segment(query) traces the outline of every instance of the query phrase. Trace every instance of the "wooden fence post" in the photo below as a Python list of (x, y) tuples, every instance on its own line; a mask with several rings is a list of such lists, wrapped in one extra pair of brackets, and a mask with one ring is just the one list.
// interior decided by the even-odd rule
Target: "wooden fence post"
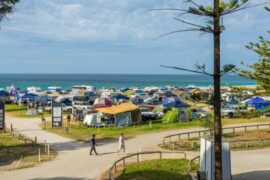
[(47, 152), (47, 144), (45, 139), (44, 142), (44, 151)]
[(12, 135), (13, 129), (13, 125), (11, 123), (10, 127), (10, 131)]
[(162, 152), (160, 152), (160, 161), (162, 158)]
[(50, 151), (50, 145), (48, 143), (47, 146), (48, 157), (49, 159)]
[(39, 164), (41, 162), (41, 158), (40, 147), (38, 150), (38, 158)]

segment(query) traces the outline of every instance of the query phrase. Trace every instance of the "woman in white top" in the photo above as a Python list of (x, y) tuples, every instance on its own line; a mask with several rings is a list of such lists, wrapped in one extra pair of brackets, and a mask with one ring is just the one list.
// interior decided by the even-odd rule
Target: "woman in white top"
[(119, 145), (117, 153), (118, 155), (120, 151), (123, 150), (124, 154), (125, 152), (125, 142), (124, 135), (122, 132), (121, 135), (119, 138)]

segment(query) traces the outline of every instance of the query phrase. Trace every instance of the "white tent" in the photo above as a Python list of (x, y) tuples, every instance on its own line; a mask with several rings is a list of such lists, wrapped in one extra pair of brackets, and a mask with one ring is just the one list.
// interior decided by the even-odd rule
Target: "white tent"
[(92, 126), (96, 126), (97, 123), (101, 123), (100, 120), (99, 115), (98, 113), (95, 113), (91, 114), (87, 114), (85, 117), (83, 121), (84, 125)]

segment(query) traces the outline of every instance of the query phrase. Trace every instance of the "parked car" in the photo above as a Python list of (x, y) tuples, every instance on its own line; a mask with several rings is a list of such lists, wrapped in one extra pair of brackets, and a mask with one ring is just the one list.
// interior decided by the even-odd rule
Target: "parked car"
[(159, 113), (158, 113), (155, 111), (151, 111), (147, 108), (141, 108), (140, 111), (141, 109), (142, 120), (146, 120), (144, 121), (149, 120), (155, 120), (159, 117)]
[(242, 113), (244, 112), (248, 112), (247, 108), (244, 106), (234, 105), (236, 106), (231, 106), (227, 108), (222, 108), (221, 110), (221, 114), (223, 118), (237, 118), (241, 117)]
[(192, 109), (193, 117), (198, 118), (200, 119), (205, 118), (211, 115), (210, 114), (210, 113), (206, 111), (203, 109)]
[[(63, 111), (65, 112), (72, 113), (73, 107), (74, 106), (68, 106), (64, 104), (62, 104)], [(44, 110), (51, 113), (52, 107), (51, 106), (47, 106), (43, 109), (46, 109)]]

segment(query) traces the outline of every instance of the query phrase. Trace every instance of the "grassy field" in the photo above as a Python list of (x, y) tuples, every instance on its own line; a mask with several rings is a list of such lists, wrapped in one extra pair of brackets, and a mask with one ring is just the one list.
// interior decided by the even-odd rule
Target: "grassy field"
[[(51, 122), (46, 122), (46, 130), (57, 134), (66, 137), (72, 138), (81, 141), (88, 141), (91, 134), (96, 134), (97, 138), (105, 140), (117, 138), (122, 132), (128, 137), (132, 137), (138, 135), (156, 132), (160, 132), (168, 130), (184, 129), (185, 128), (200, 127), (200, 120), (196, 120), (189, 122), (183, 122), (166, 124), (160, 123), (153, 123), (151, 129), (149, 124), (140, 125), (121, 128), (113, 127), (107, 128), (109, 127), (99, 128), (92, 128), (84, 127), (82, 123), (77, 121), (72, 121), (68, 132), (66, 132), (66, 124), (64, 120), (64, 128), (51, 128)], [(256, 122), (257, 123), (270, 122), (270, 118), (255, 118), (251, 119), (224, 119), (223, 122), (224, 125), (232, 124), (236, 124)]]
[(65, 122), (63, 128), (51, 128), (51, 122), (47, 122), (47, 131), (55, 133), (60, 135), (63, 136), (75, 139), (81, 141), (88, 141), (91, 134), (96, 134), (98, 139), (108, 140), (111, 139), (118, 138), (122, 132), (123, 133), (124, 133), (126, 137), (132, 137), (137, 135), (155, 132), (160, 132), (165, 130), (169, 130), (181, 128), (186, 128), (199, 126), (200, 122), (196, 121), (181, 123), (164, 124), (160, 123), (154, 123), (152, 124), (152, 128), (150, 128), (149, 124), (133, 126), (125, 127), (122, 128), (118, 127), (112, 127), (96, 128), (92, 128), (84, 127), (82, 123), (83, 122), (80, 122), (78, 127), (78, 122), (72, 121), (71, 126), (69, 129), (68, 134), (66, 131), (64, 127), (67, 127)]
[[(52, 150), (50, 152), (50, 157), (48, 157), (46, 152), (44, 152), (44, 146), (38, 145), (35, 146), (34, 151), (32, 146), (22, 146), (25, 144), (24, 141), (18, 140), (14, 138), (11, 137), (10, 133), (6, 133), (0, 132), (0, 140), (1, 138), (0, 145), (0, 171), (3, 170), (11, 170), (20, 168), (24, 168), (34, 166), (34, 165), (39, 164), (38, 159), (38, 149), (41, 149), (41, 162), (46, 161), (52, 160), (57, 156), (57, 152)], [(8, 147), (9, 146), (10, 147), (7, 153), (7, 151), (6, 147)], [(11, 147), (10, 146), (19, 146), (17, 147)]]
[[(7, 113), (9, 113), (7, 114), (13, 117), (22, 118), (41, 118), (41, 115), (37, 115), (29, 116), (31, 115), (26, 115), (27, 111), (27, 107), (23, 106), (20, 106), (16, 104), (6, 104), (5, 108)], [(49, 112), (44, 112), (44, 117), (49, 117), (51, 116)]]
[[(136, 164), (127, 166), (125, 170), (123, 171), (121, 175), (116, 178), (118, 180), (132, 180), (130, 179), (137, 180), (172, 180), (170, 179), (179, 180), (184, 180), (188, 179), (187, 170), (188, 160), (184, 159), (164, 159), (162, 160), (156, 160), (146, 161)], [(195, 164), (194, 169), (198, 169), (198, 165), (197, 164), (197, 168)]]

